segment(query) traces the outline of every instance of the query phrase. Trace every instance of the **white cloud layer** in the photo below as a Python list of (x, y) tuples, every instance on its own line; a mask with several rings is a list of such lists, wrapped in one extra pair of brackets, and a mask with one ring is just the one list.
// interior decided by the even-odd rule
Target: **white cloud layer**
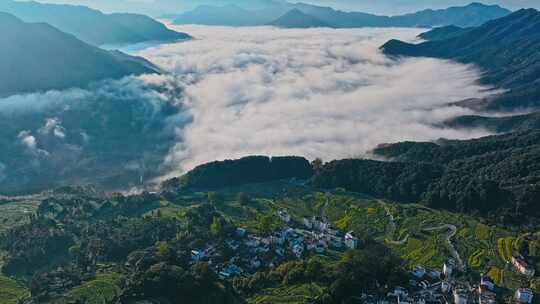
[[(474, 114), (471, 110), (448, 105), (454, 101), (487, 95), (486, 88), (475, 84), (480, 74), (473, 67), (435, 59), (410, 59), (395, 61), (381, 54), (377, 48), (390, 39), (414, 40), (419, 31), (414, 29), (328, 29), (286, 30), (267, 27), (238, 28), (190, 26), (178, 28), (197, 37), (193, 41), (162, 45), (136, 52), (170, 72), (163, 75), (146, 75), (96, 83), (87, 88), (12, 96), (0, 100), (0, 142), (10, 147), (0, 152), (0, 180), (15, 187), (21, 187), (20, 180), (47, 182), (54, 179), (61, 183), (108, 181), (103, 177), (115, 176), (113, 188), (139, 184), (141, 177), (146, 181), (158, 175), (174, 176), (205, 162), (256, 154), (265, 155), (299, 155), (312, 159), (319, 157), (325, 160), (369, 156), (369, 151), (379, 144), (407, 140), (434, 140), (440, 138), (464, 139), (487, 135), (486, 130), (459, 130), (437, 127), (444, 120), (462, 115)], [(53, 179), (39, 172), (59, 173)]]
[(177, 127), (178, 142), (166, 160), (177, 169), (173, 175), (205, 162), (254, 154), (275, 155), (301, 155), (312, 159), (318, 157), (327, 160), (365, 155), (378, 144), (408, 140), (434, 140), (442, 137), (460, 139), (478, 137), (488, 134), (482, 130), (457, 130), (434, 127), (437, 123), (461, 115), (472, 114), (471, 110), (446, 105), (451, 102), (486, 95), (486, 88), (475, 84), (480, 74), (473, 67), (435, 59), (410, 59), (394, 61), (381, 54), (377, 48), (392, 37), (412, 41), (420, 31), (413, 29), (328, 29), (286, 30), (271, 28), (239, 28), (186, 26), (178, 28), (198, 38), (194, 41), (165, 45), (137, 52), (168, 71), (185, 87), (182, 103), (193, 120), (190, 124)]

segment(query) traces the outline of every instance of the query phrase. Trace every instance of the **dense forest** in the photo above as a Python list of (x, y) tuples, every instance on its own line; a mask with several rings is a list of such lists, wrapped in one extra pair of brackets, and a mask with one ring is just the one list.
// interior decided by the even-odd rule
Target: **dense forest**
[(351, 191), (368, 194), (378, 197), (382, 197), (401, 202), (410, 203), (418, 202), (430, 184), (434, 183), (443, 173), (443, 167), (438, 165), (412, 162), (387, 162), (358, 159), (344, 159), (330, 162), (323, 167), (313, 179), (313, 185), (318, 188), (324, 188), (328, 189), (341, 188)]
[(465, 126), (468, 128), (484, 128), (497, 133), (504, 133), (514, 131), (524, 131), (534, 129), (540, 129), (540, 115), (539, 111), (534, 113), (513, 116), (493, 117), (486, 117), (478, 115), (473, 115), (461, 116), (444, 122), (444, 126), (452, 128), (461, 128)]
[(363, 160), (343, 160), (330, 162), (319, 171), (312, 181), (315, 186), (325, 188), (342, 187), (348, 190), (362, 192), (403, 202), (417, 201), (432, 207), (471, 213), (477, 213), (511, 222), (525, 216), (538, 216), (537, 204), (540, 198), (540, 131), (527, 131), (464, 141), (454, 141), (442, 140), (437, 143), (424, 143), (406, 142), (382, 146), (374, 150), (374, 154), (392, 161), (386, 162)]
[(310, 164), (307, 160), (297, 157), (271, 158), (256, 156), (211, 163), (199, 166), (182, 177), (165, 182), (164, 188), (175, 191), (182, 189), (218, 189), (224, 187), (292, 178), (308, 181), (312, 187), (323, 189), (343, 189), (403, 203), (422, 203), (430, 207), (474, 214), (478, 213), (494, 219), (501, 219), (508, 223), (518, 223), (521, 216), (538, 216), (539, 212), (536, 205), (540, 197), (540, 130), (530, 130), (469, 140), (440, 140), (436, 142), (404, 142), (380, 146), (373, 150), (374, 155), (387, 160), (348, 159), (337, 160), (324, 164), (317, 160)]
[(181, 177), (170, 180), (164, 183), (164, 187), (169, 189), (177, 187), (193, 189), (204, 189), (238, 185), (252, 183), (257, 183), (275, 180), (290, 178), (306, 179), (312, 176), (313, 171), (309, 161), (304, 158), (291, 156), (287, 157), (250, 156), (235, 160), (217, 161), (201, 165), (197, 167)]

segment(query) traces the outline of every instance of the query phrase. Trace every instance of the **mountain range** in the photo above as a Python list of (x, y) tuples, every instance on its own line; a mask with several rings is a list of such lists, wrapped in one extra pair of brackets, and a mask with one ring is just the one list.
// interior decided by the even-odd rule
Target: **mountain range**
[(88, 44), (45, 23), (27, 23), (7, 13), (0, 13), (0, 26), (3, 30), (0, 39), (0, 80), (0, 96), (6, 96), (18, 93), (32, 92), (73, 87), (82, 87), (91, 82), (108, 78), (118, 78), (133, 74), (155, 73), (159, 70), (151, 63), (141, 58), (129, 56), (117, 51), (106, 51)]
[(27, 22), (45, 22), (55, 27), (64, 32), (74, 35), (79, 39), (87, 43), (95, 45), (103, 45), (107, 44), (111, 45), (128, 44), (150, 41), (170, 41), (191, 38), (188, 34), (177, 32), (169, 29), (161, 23), (156, 21), (149, 17), (143, 15), (131, 14), (105, 14), (99, 11), (82, 6), (46, 4), (35, 2), (23, 2), (8, 0), (2, 0), (0, 3), (0, 12), (5, 12), (13, 15)]
[[(0, 169), (6, 170), (0, 176), (0, 193), (11, 193), (39, 191), (67, 184), (94, 184), (112, 189), (140, 183), (141, 174), (138, 168), (146, 165), (155, 169), (144, 170), (145, 174), (155, 176), (175, 137), (166, 131), (167, 117), (174, 116), (178, 110), (173, 106), (165, 103), (158, 106), (149, 104), (148, 99), (140, 96), (154, 92), (135, 78), (112, 80), (126, 76), (161, 72), (156, 66), (142, 58), (130, 56), (117, 51), (108, 51), (88, 44), (45, 23), (27, 23), (9, 14), (0, 13), (0, 26), (3, 30), (0, 40), (0, 128)], [(51, 89), (81, 88), (85, 90), (40, 93)], [(38, 93), (3, 98), (9, 94)], [(150, 146), (153, 153), (147, 153)]]
[[(441, 29), (435, 29), (420, 36), (429, 41), (417, 44), (411, 44), (396, 40), (391, 40), (380, 48), (388, 55), (399, 56), (431, 57), (455, 60), (464, 63), (473, 64), (483, 70), (482, 82), (506, 90), (501, 94), (496, 94), (483, 99), (468, 99), (455, 104), (481, 111), (532, 112), (537, 111), (540, 106), (540, 37), (540, 12), (533, 9), (523, 9), (502, 18), (488, 22), (479, 27), (467, 28), (449, 27)], [(521, 115), (511, 119), (507, 117), (489, 117), (461, 118), (448, 122), (455, 127), (458, 122), (464, 127), (483, 126), (492, 130), (506, 129), (510, 124), (515, 126), (530, 125), (532, 120), (534, 125), (535, 118), (534, 113), (530, 115)]]
[[(430, 27), (452, 25), (463, 27), (478, 26), (490, 20), (502, 17), (511, 13), (510, 11), (495, 5), (487, 5), (476, 3), (461, 7), (454, 7), (438, 10), (424, 10), (416, 13), (397, 16), (382, 16), (358, 12), (345, 12), (331, 8), (302, 3), (291, 3), (283, 1), (268, 1), (264, 8), (250, 9), (235, 5), (219, 6), (200, 6), (193, 10), (177, 16), (174, 20), (174, 24), (193, 24), (239, 26), (252, 26), (279, 23), (279, 19), (293, 10), (297, 10), (305, 14), (300, 16), (297, 12), (293, 11), (299, 19), (296, 23), (299, 27), (308, 27), (315, 17), (319, 23), (338, 28), (371, 27)], [(309, 23), (305, 24), (300, 20), (307, 20), (305, 15), (311, 16)], [(292, 21), (287, 23), (293, 25)]]
[(312, 16), (308, 15), (304, 13), (298, 9), (293, 9), (267, 25), (285, 28), (304, 28), (327, 27), (334, 27)]

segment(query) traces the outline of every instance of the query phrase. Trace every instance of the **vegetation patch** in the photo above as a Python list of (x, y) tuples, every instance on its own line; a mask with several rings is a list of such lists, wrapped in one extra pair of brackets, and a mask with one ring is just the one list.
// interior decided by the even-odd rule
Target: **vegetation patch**
[(486, 225), (480, 223), (476, 225), (475, 230), (475, 237), (479, 240), (489, 240), (490, 236), (490, 227)]
[(513, 246), (515, 238), (511, 237), (506, 237), (502, 238), (497, 239), (497, 247), (499, 255), (503, 261), (507, 262), (511, 260), (513, 253)]
[(30, 295), (29, 290), (22, 285), (15, 281), (4, 276), (0, 276), (0, 303), (5, 304), (17, 304), (21, 300), (29, 297)]
[(313, 303), (314, 300), (317, 299), (325, 294), (325, 288), (317, 284), (313, 283), (311, 284), (301, 284), (288, 287), (272, 288), (264, 290), (258, 295), (247, 300), (247, 304), (304, 304)]
[(484, 249), (478, 249), (474, 254), (469, 257), (468, 262), (469, 266), (476, 268), (482, 267), (483, 263), (482, 261), (486, 253)]
[(488, 271), (487, 276), (496, 284), (500, 286), (502, 286), (504, 283), (504, 270), (496, 267), (490, 267), (492, 268)]
[(67, 292), (66, 298), (70, 300), (85, 300), (89, 304), (96, 304), (107, 303), (114, 299), (121, 291), (121, 283), (122, 275), (115, 273), (99, 273), (93, 280), (85, 282), (81, 285)]

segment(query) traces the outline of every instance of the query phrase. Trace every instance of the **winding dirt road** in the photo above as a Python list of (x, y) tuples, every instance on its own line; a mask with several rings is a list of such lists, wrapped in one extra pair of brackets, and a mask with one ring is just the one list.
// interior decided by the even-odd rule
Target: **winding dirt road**
[(457, 227), (455, 225), (449, 224), (445, 224), (440, 226), (428, 228), (425, 228), (422, 230), (427, 231), (432, 231), (441, 230), (445, 229), (448, 230), (448, 234), (446, 236), (446, 240), (448, 247), (449, 250), (453, 258), (457, 261), (459, 270), (463, 271), (465, 269), (465, 265), (454, 245), (452, 241), (452, 238), (456, 235), (457, 231)]
[(395, 222), (395, 218), (394, 217), (390, 211), (390, 209), (383, 202), (383, 206), (389, 219), (389, 227), (387, 231), (387, 241), (392, 244), (396, 245), (400, 245), (406, 243), (409, 237), (409, 233), (401, 240), (395, 240), (395, 233), (397, 229), (397, 226)]

